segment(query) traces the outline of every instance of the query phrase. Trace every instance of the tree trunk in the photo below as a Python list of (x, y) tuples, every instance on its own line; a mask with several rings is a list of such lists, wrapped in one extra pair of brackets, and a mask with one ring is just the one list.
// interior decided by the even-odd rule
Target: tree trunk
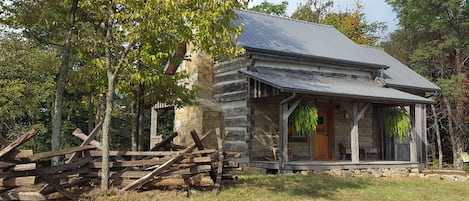
[(101, 189), (104, 190), (108, 190), (109, 188), (109, 136), (109, 132), (112, 114), (112, 101), (114, 93), (114, 81), (116, 76), (113, 71), (112, 67), (111, 58), (111, 52), (112, 36), (113, 20), (112, 16), (113, 12), (113, 0), (108, 4), (107, 11), (108, 18), (107, 20), (105, 30), (106, 28), (106, 42), (107, 44), (105, 48), (105, 64), (107, 73), (108, 85), (106, 96), (106, 106), (104, 120), (102, 130), (102, 140), (101, 142), (103, 147), (102, 154), (102, 166)]
[[(78, 4), (78, 0), (73, 0), (72, 3), (70, 13), (69, 23), (65, 37), (64, 46), (62, 53), (62, 59), (60, 68), (59, 72), (59, 76), (56, 83), (57, 87), (54, 104), (54, 108), (52, 116), (52, 127), (51, 146), (52, 150), (59, 150), (60, 148), (61, 125), (62, 121), (62, 111), (63, 107), (62, 105), (65, 87), (67, 74), (68, 73), (72, 42), (74, 25), (75, 21), (75, 15), (77, 10)], [(52, 157), (52, 166), (58, 165), (59, 161), (59, 157)]]
[[(130, 113), (131, 133), (131, 150), (133, 151), (137, 151), (138, 149), (138, 118), (137, 107), (138, 109), (137, 102), (139, 102), (135, 100), (136, 97), (132, 99), (130, 105), (131, 109)], [(132, 160), (136, 159), (134, 158), (136, 157), (132, 156)]]
[(458, 169), (462, 169), (462, 162), (460, 158), (460, 149), (461, 151), (460, 145), (458, 142), (458, 138), (455, 131), (454, 124), (453, 114), (451, 104), (447, 98), (444, 98), (444, 100), (446, 107), (448, 115), (448, 132), (450, 136), (450, 139), (452, 148), (453, 160), (453, 164), (454, 168)]
[(88, 120), (87, 124), (88, 130), (87, 128), (87, 133), (92, 133), (90, 132), (94, 129), (96, 122), (94, 117), (95, 117), (94, 111), (95, 107), (94, 109), (93, 97), (91, 96), (89, 96), (88, 109)]
[(438, 153), (438, 165), (439, 169), (442, 169), (442, 167), (443, 154), (442, 150), (441, 137), (439, 124), (438, 121), (438, 116), (436, 112), (435, 106), (433, 105), (431, 105), (432, 110), (433, 114), (433, 120), (434, 118), (433, 124), (436, 134), (437, 145)]
[(138, 138), (137, 147), (140, 152), (143, 148), (143, 125), (144, 107), (144, 84), (141, 83), (139, 86), (138, 93), (138, 98), (137, 117), (138, 118), (137, 125)]
[[(101, 186), (102, 190), (108, 190), (109, 186), (109, 134), (110, 126), (112, 115), (112, 100), (114, 92), (114, 81), (115, 77), (113, 73), (108, 70), (107, 74), (108, 80), (108, 87), (106, 95), (106, 107), (105, 114), (102, 131), (102, 140), (101, 142), (103, 147), (102, 154), (102, 171)], [(106, 58), (106, 62), (107, 64), (110, 59)], [(105, 51), (108, 52), (108, 50)]]

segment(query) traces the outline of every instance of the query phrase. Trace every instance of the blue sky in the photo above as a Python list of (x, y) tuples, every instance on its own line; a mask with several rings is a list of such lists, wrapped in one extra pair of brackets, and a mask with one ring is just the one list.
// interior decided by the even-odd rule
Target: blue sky
[[(391, 32), (398, 28), (398, 21), (396, 18), (396, 13), (392, 11), (392, 7), (385, 2), (385, 0), (360, 0), (364, 6), (363, 12), (365, 13), (365, 18), (367, 22), (372, 22), (376, 21), (383, 22), (387, 25), (388, 29), (386, 32), (386, 34)], [(334, 0), (334, 11), (343, 11), (354, 8), (356, 0)], [(296, 9), (300, 2), (305, 2), (305, 0), (288, 0), (289, 6), (288, 4), (287, 12), (289, 15)], [(259, 4), (265, 0), (254, 0), (250, 4), (251, 6)], [(269, 2), (274, 3), (279, 3), (283, 0), (266, 0)], [(385, 38), (384, 34), (381, 38)]]

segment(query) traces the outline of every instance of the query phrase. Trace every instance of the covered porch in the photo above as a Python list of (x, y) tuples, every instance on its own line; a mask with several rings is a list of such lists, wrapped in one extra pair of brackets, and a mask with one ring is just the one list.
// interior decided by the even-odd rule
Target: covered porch
[[(426, 98), (395, 89), (384, 87), (374, 80), (346, 79), (307, 72), (259, 67), (248, 71), (242, 71), (250, 80), (250, 102), (253, 109), (251, 154), (250, 166), (253, 167), (283, 171), (288, 170), (345, 170), (364, 169), (401, 168), (410, 170), (416, 168), (426, 160), (426, 142), (425, 105), (434, 102)], [(289, 117), (298, 105), (303, 102), (314, 102), (318, 107), (318, 127), (316, 133), (299, 139), (289, 135)], [(386, 110), (394, 107), (405, 107), (409, 112), (412, 125), (412, 130), (406, 140), (399, 141), (385, 133), (384, 118)], [(268, 123), (262, 123), (264, 116), (279, 127), (267, 128)], [(271, 139), (267, 139), (267, 133), (272, 133)], [(267, 147), (263, 153), (261, 146)], [(271, 156), (267, 155), (270, 148)]]

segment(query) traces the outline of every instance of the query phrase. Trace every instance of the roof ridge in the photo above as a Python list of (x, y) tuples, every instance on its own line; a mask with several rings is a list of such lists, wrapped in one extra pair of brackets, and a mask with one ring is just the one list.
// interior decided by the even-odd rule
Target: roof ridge
[(331, 28), (336, 28), (331, 25), (323, 24), (322, 24), (311, 22), (305, 21), (303, 20), (293, 19), (289, 17), (285, 17), (273, 15), (262, 13), (254, 11), (247, 9), (236, 9), (236, 10), (244, 12), (246, 12), (254, 14), (261, 15), (269, 17), (277, 18), (279, 19), (291, 21), (306, 24), (320, 26)]

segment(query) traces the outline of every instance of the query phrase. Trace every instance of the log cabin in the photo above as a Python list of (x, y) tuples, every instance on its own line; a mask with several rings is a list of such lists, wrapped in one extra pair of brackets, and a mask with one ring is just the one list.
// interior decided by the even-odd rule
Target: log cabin
[[(191, 56), (190, 61), (183, 61), (177, 71), (184, 70), (190, 74), (190, 82), (201, 89), (198, 97), (199, 105), (175, 109), (174, 130), (181, 134), (176, 143), (191, 143), (190, 131), (195, 130), (199, 133), (204, 133), (219, 127), (230, 133), (226, 138), (224, 148), (231, 151), (240, 152), (242, 157), (234, 160), (244, 169), (255, 168), (271, 169), (283, 171), (292, 170), (360, 169), (396, 167), (413, 169), (423, 167), (427, 159), (426, 106), (435, 102), (429, 98), (434, 93), (440, 91), (440, 88), (379, 48), (358, 45), (331, 26), (263, 14), (245, 10), (236, 10), (238, 18), (232, 23), (243, 26), (243, 32), (238, 39), (238, 45), (246, 49), (246, 54), (233, 60), (216, 62), (211, 58), (187, 46), (186, 54)], [(318, 108), (317, 131), (305, 136), (293, 136), (289, 118), (290, 114), (300, 103), (313, 103)], [(413, 127), (404, 141), (386, 132), (384, 120), (387, 111), (396, 107), (407, 108)], [(174, 65), (169, 72), (174, 73)], [(156, 135), (154, 128), (151, 136)]]

